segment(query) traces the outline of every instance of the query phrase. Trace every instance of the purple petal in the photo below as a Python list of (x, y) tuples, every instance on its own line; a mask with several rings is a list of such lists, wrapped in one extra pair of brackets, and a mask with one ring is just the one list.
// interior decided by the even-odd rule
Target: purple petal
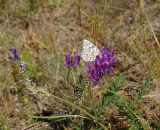
[(19, 59), (19, 55), (17, 51), (14, 47), (11, 47), (9, 50), (13, 53), (11, 54), (13, 55), (9, 56), (9, 60)]
[(75, 51), (73, 56), (72, 53), (72, 52), (69, 52), (66, 56), (65, 63), (66, 61), (66, 66), (69, 68), (74, 67), (72, 68), (76, 68), (78, 65), (80, 61), (80, 57)]
[(74, 68), (77, 67), (80, 61), (80, 56), (76, 54), (73, 66)]
[(114, 53), (115, 52), (109, 52), (105, 47), (102, 51), (101, 57), (99, 54), (97, 57), (94, 64), (90, 64), (87, 68), (88, 69), (86, 69), (90, 79), (93, 84), (97, 84), (99, 83), (102, 76), (107, 74), (113, 72), (113, 66), (116, 61), (117, 58), (116, 57)]

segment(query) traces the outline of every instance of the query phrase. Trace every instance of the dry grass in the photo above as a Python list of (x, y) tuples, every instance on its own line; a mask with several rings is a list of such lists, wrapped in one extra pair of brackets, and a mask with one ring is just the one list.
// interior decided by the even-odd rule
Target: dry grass
[[(67, 74), (67, 70), (65, 66), (64, 56), (70, 51), (78, 51), (80, 54), (82, 40), (87, 38), (94, 42), (101, 49), (103, 46), (115, 51), (115, 52), (122, 64), (117, 70), (116, 74), (123, 73), (126, 79), (123, 88), (123, 95), (133, 100), (137, 96), (144, 81), (151, 73), (154, 75), (154, 82), (151, 88), (154, 88), (144, 97), (144, 101), (140, 108), (145, 114), (144, 119), (151, 123), (151, 126), (156, 127), (160, 125), (159, 94), (160, 85), (159, 81), (160, 63), (159, 57), (160, 47), (160, 0), (134, 0), (130, 1), (126, 0), (89, 0), (85, 1), (81, 0), (45, 0), (23, 0), (0, 0), (0, 86), (0, 129), (9, 130), (9, 129), (18, 130), (28, 130), (30, 126), (37, 122), (37, 130), (44, 129), (64, 129), (69, 130), (78, 122), (75, 118), (72, 125), (68, 121), (61, 122), (57, 125), (53, 122), (47, 120), (48, 124), (45, 124), (43, 119), (39, 122), (32, 119), (32, 115), (39, 115), (64, 114), (73, 109), (49, 97), (36, 94), (32, 94), (27, 91), (24, 99), (10, 93), (10, 88), (14, 88), (16, 86), (11, 75), (12, 69), (8, 60), (8, 46), (14, 46), (20, 54), (22, 60), (26, 62), (28, 66), (28, 73), (33, 80), (36, 88), (42, 89), (65, 99), (70, 99), (72, 95), (68, 95), (68, 92), (66, 84)], [(113, 105), (113, 112), (111, 108), (106, 108), (112, 112), (108, 112), (106, 123), (110, 119), (114, 119), (112, 129), (128, 129), (125, 117), (121, 117)], [(103, 79), (105, 83), (99, 85), (101, 90), (91, 90), (92, 95), (86, 95), (86, 100), (82, 107), (84, 107), (88, 100), (91, 100), (89, 96), (93, 96), (92, 100), (97, 101), (96, 97), (104, 93), (105, 89), (105, 85), (109, 86), (114, 79), (116, 75)], [(74, 72), (74, 76), (71, 77), (71, 87), (75, 82), (74, 77), (76, 78), (80, 73), (84, 72), (85, 63)], [(116, 125), (116, 122), (124, 122), (122, 123)], [(110, 124), (106, 124), (109, 129)], [(46, 128), (39, 128), (42, 126)]]

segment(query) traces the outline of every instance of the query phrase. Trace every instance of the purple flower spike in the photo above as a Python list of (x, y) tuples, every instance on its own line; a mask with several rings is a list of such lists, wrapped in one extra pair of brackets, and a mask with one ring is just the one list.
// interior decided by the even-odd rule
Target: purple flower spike
[(66, 65), (69, 69), (71, 66), (72, 59), (71, 56), (71, 52), (69, 52), (66, 56)]
[(90, 64), (87, 68), (87, 73), (89, 74), (89, 78), (94, 85), (98, 84), (100, 81), (100, 73), (99, 68), (96, 67), (99, 67), (95, 65), (97, 64)]
[(74, 54), (75, 57), (73, 66), (74, 68), (77, 67), (80, 61), (80, 56), (78, 54), (77, 55), (75, 51)]
[(109, 52), (105, 47), (102, 51), (101, 57), (99, 54), (97, 57), (95, 61), (95, 63), (90, 64), (87, 68), (87, 72), (89, 75), (89, 77), (92, 83), (95, 85), (99, 83), (102, 76), (107, 74), (113, 72), (113, 65), (116, 63), (117, 59), (114, 53), (115, 52)]
[(19, 59), (19, 55), (17, 51), (14, 47), (12, 47), (9, 49), (12, 53), (13, 54), (9, 56), (9, 60)]
[(69, 52), (66, 56), (66, 66), (69, 68), (74, 67), (72, 68), (76, 68), (78, 65), (80, 61), (80, 56), (75, 52), (74, 51), (74, 56), (72, 56), (72, 52)]

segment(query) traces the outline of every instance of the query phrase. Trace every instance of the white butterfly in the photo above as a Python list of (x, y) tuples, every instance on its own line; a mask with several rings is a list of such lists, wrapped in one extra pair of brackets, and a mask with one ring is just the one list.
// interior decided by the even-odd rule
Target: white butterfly
[(99, 55), (101, 53), (97, 47), (92, 43), (89, 41), (85, 39), (86, 40), (83, 40), (82, 50), (81, 55), (81, 57), (84, 61), (89, 62), (95, 61), (97, 55)]

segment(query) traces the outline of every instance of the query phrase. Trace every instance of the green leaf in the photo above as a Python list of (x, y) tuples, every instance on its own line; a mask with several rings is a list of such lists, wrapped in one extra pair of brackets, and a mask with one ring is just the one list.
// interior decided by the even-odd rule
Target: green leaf
[(101, 112), (101, 101), (99, 97), (98, 102), (98, 114), (102, 113)]
[(74, 93), (76, 97), (76, 101), (79, 101), (77, 102), (81, 101), (83, 94), (83, 93), (85, 89), (86, 84), (86, 80), (84, 76), (82, 74), (80, 75), (79, 76), (74, 87)]
[(103, 108), (106, 108), (107, 104), (107, 96), (105, 94), (103, 97), (103, 101), (102, 102)]
[(119, 89), (120, 91), (120, 89), (125, 78), (124, 78), (123, 74), (119, 74), (116, 78), (112, 85), (110, 89), (112, 90), (110, 91), (117, 92)]
[(31, 118), (38, 119), (43, 119), (54, 120), (66, 118), (75, 118), (80, 117), (78, 118), (83, 118), (90, 119), (84, 116), (78, 115), (63, 115), (55, 116), (57, 115), (53, 116), (34, 116)]
[(153, 82), (154, 77), (151, 73), (143, 83), (139, 94), (138, 99), (139, 99), (143, 96), (147, 94), (151, 87)]

